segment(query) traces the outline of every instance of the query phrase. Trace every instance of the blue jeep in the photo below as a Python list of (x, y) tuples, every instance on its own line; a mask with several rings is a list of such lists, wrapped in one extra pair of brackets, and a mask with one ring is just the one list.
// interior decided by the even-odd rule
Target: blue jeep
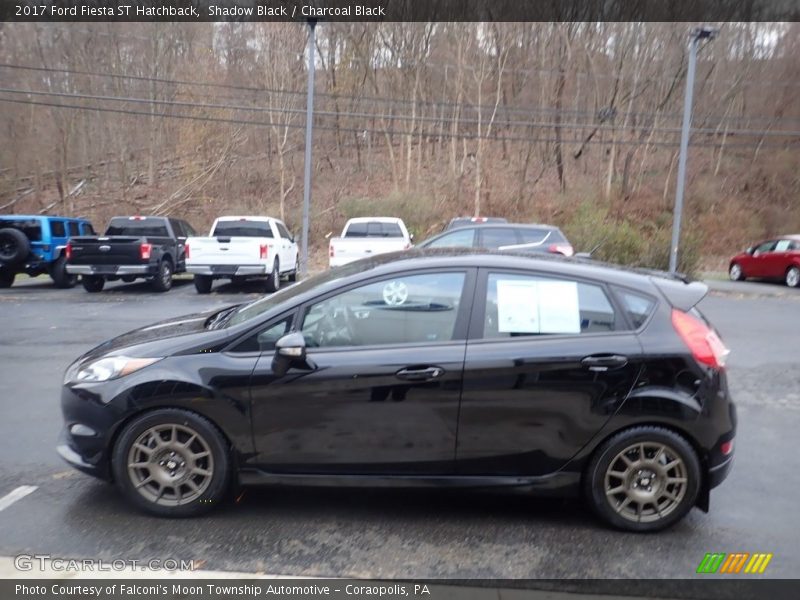
[(73, 287), (77, 280), (77, 276), (66, 273), (66, 246), (70, 237), (82, 235), (94, 235), (94, 230), (90, 222), (85, 219), (42, 215), (0, 215), (0, 288), (12, 287), (16, 274), (25, 273), (32, 277), (47, 273), (59, 288)]

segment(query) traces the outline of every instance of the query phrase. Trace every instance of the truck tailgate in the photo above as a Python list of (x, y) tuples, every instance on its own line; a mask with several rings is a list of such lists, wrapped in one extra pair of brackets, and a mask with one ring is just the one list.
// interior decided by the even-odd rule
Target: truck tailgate
[(329, 243), (331, 265), (341, 265), (361, 259), (386, 253), (404, 250), (408, 244), (403, 238), (391, 238), (367, 237), (365, 238), (332, 238)]
[[(246, 237), (193, 237), (188, 239), (186, 244), (189, 248), (189, 255), (187, 259), (187, 265), (242, 265), (262, 263), (268, 257), (274, 258), (274, 245), (258, 238)], [(267, 246), (267, 256), (262, 258), (261, 245)]]
[(74, 237), (70, 239), (71, 253), (69, 263), (75, 265), (114, 265), (137, 264), (142, 262), (140, 250), (142, 238), (117, 236), (107, 237)]

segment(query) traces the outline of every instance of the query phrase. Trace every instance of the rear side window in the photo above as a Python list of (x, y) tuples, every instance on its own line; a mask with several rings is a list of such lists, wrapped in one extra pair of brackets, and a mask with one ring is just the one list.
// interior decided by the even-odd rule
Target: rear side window
[(442, 236), (426, 245), (424, 247), (435, 248), (471, 247), (474, 246), (475, 230), (473, 229), (460, 228), (453, 232)]
[(70, 222), (67, 224), (68, 228), (68, 235), (71, 237), (80, 235), (79, 230), (79, 224), (76, 222)]
[(484, 322), (484, 339), (525, 336), (582, 334), (613, 331), (617, 329), (617, 320), (615, 312), (602, 286), (577, 281), (506, 273), (490, 273), (488, 278)]
[(106, 231), (106, 236), (136, 236), (169, 237), (169, 232), (167, 228), (165, 220), (157, 218), (130, 218), (123, 217), (112, 219)]
[(66, 232), (65, 223), (62, 221), (50, 221), (51, 236), (59, 238), (66, 237)]
[(222, 221), (217, 223), (212, 233), (212, 237), (255, 237), (274, 238), (269, 222), (265, 221), (255, 221), (241, 220), (239, 221)]
[(654, 298), (618, 288), (617, 287), (616, 291), (634, 328), (637, 329), (645, 323), (656, 306), (656, 302)]
[(483, 247), (489, 249), (498, 249), (507, 246), (513, 246), (519, 244), (515, 229), (499, 228), (485, 228), (480, 230), (480, 234), (481, 238), (479, 244)]

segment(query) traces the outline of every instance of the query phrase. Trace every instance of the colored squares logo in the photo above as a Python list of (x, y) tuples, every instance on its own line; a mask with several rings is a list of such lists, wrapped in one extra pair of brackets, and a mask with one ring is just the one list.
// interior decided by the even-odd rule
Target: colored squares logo
[(697, 569), (697, 574), (759, 574), (764, 573), (773, 556), (773, 553), (707, 553), (704, 557)]

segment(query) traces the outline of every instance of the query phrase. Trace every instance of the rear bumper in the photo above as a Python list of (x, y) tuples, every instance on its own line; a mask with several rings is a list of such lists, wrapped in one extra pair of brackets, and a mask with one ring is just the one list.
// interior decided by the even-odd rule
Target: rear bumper
[(708, 469), (708, 477), (709, 489), (712, 489), (720, 485), (728, 476), (732, 468), (734, 460), (734, 456), (730, 455), (727, 460), (720, 464)]
[(157, 271), (157, 266), (153, 265), (72, 265), (68, 264), (66, 267), (67, 273), (78, 275), (120, 276), (135, 275), (143, 276), (150, 275), (155, 275)]
[(220, 277), (245, 276), (255, 276), (268, 274), (267, 265), (201, 265), (187, 264), (186, 271), (193, 274)]

